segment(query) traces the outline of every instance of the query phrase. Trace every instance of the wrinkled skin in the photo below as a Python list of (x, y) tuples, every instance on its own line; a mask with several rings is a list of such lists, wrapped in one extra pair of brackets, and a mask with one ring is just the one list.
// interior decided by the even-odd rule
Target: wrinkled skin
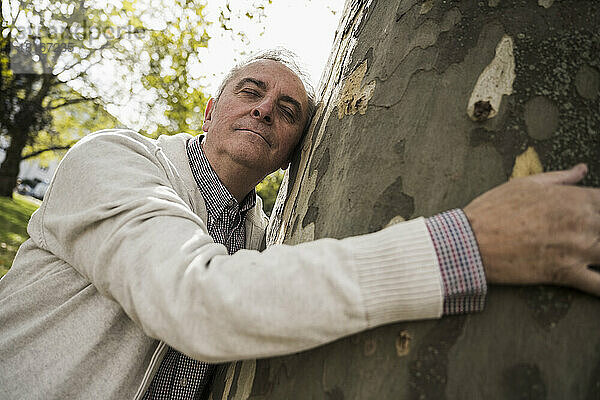
[(488, 283), (504, 284), (549, 284), (569, 286), (600, 297), (600, 273), (588, 267), (600, 264), (600, 189), (573, 186), (587, 174), (587, 166), (580, 164), (569, 170), (550, 172), (512, 180), (485, 193), (471, 202), (464, 210), (471, 224), (479, 246)]

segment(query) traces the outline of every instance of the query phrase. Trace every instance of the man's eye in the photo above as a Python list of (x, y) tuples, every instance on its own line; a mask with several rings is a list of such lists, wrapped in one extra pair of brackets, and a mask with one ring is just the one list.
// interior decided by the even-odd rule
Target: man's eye
[(294, 115), (292, 111), (290, 109), (283, 107), (281, 110), (284, 116), (288, 122), (293, 123), (294, 121)]
[(242, 89), (241, 92), (248, 95), (253, 96), (259, 96), (259, 93), (254, 90), (250, 89)]

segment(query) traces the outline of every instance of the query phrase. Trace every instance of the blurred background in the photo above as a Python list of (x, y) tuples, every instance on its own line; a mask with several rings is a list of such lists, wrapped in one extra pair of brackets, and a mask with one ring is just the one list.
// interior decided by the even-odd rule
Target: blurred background
[[(205, 104), (218, 87), (225, 73), (237, 62), (256, 50), (281, 46), (295, 52), (316, 87), (330, 53), (334, 36), (344, 5), (343, 0), (265, 0), (243, 1), (156, 0), (34, 1), (2, 0), (0, 52), (0, 278), (8, 271), (19, 245), (27, 238), (26, 225), (31, 214), (39, 206), (60, 159), (82, 137), (97, 130), (111, 128), (130, 128), (150, 137), (185, 132), (195, 135), (201, 132)], [(279, 170), (259, 184), (257, 192), (263, 198), (265, 211), (270, 214), (283, 173)]]

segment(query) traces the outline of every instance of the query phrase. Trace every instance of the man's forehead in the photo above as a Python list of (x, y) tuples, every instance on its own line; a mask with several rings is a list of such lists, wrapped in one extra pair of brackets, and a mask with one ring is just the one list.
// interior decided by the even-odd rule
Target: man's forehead
[(293, 71), (283, 64), (277, 61), (271, 60), (256, 60), (246, 65), (239, 69), (232, 79), (232, 82), (234, 86), (243, 80), (249, 78), (262, 82), (269, 88), (273, 86), (280, 88), (284, 95), (295, 97), (299, 101), (305, 103), (307, 99), (307, 94), (304, 85), (300, 79)]

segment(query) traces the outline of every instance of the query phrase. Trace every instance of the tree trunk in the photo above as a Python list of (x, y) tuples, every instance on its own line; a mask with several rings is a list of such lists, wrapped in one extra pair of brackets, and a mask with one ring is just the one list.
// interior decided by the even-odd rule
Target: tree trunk
[[(598, 187), (600, 182), (600, 8), (595, 0), (566, 2), (489, 0), (485, 1), (347, 1), (328, 67), (322, 79), (320, 93), (323, 103), (313, 122), (302, 151), (285, 179), (271, 221), (268, 242), (294, 244), (323, 237), (343, 237), (379, 230), (398, 214), (405, 220), (463, 206), (479, 194), (513, 177), (569, 167), (580, 161), (588, 163), (591, 172), (583, 183)], [(216, 379), (213, 399), (600, 399), (600, 300), (573, 290), (547, 287), (494, 287), (490, 287), (485, 312), (462, 316), (451, 316), (432, 321), (398, 323), (368, 331), (304, 353), (270, 359), (234, 363)]]
[(10, 145), (6, 150), (6, 155), (5, 159), (0, 166), (0, 196), (5, 197), (12, 197), (12, 193), (15, 188), (19, 171), (19, 165), (22, 158), (22, 152), (26, 144), (27, 135), (22, 132), (11, 135)]

